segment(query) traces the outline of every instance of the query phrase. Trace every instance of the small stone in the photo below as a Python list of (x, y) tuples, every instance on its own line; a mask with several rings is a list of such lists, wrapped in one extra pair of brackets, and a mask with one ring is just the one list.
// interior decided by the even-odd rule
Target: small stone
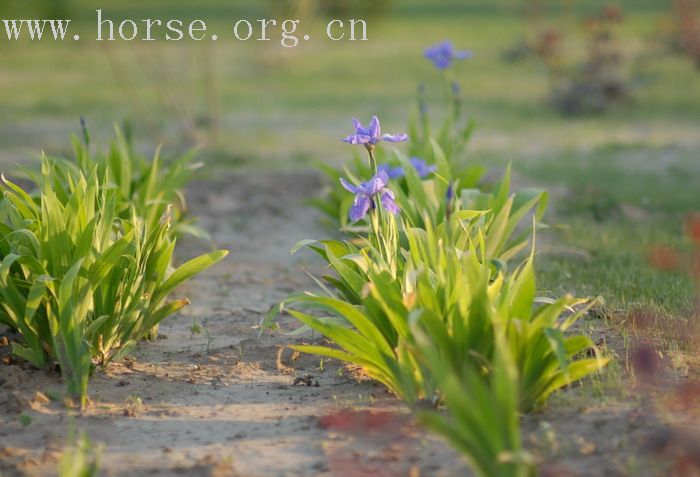
[(581, 436), (578, 440), (580, 454), (586, 456), (593, 454), (596, 450), (596, 446), (594, 442), (589, 441), (582, 437)]
[(50, 403), (50, 400), (47, 395), (42, 392), (38, 391), (37, 390), (32, 401), (33, 404), (41, 405), (45, 405)]

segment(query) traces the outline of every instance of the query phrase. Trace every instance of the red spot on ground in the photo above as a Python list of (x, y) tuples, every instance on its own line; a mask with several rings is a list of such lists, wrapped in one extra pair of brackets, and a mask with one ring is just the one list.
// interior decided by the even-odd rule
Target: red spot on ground
[(383, 431), (390, 430), (396, 430), (404, 424), (404, 419), (400, 414), (383, 411), (370, 411), (340, 410), (318, 418), (318, 423), (321, 428), (349, 432)]

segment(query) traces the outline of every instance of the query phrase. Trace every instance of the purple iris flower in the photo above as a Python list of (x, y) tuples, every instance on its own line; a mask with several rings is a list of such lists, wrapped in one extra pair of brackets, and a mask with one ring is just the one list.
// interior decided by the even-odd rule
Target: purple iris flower
[(373, 116), (368, 127), (366, 129), (360, 121), (355, 118), (351, 119), (356, 130), (355, 134), (348, 136), (343, 141), (354, 145), (361, 144), (370, 149), (376, 144), (381, 141), (396, 142), (408, 141), (408, 135), (404, 134), (381, 134), (381, 130), (379, 121), (377, 117)]
[(420, 178), (424, 178), (433, 173), (437, 170), (437, 166), (433, 165), (429, 165), (423, 160), (417, 157), (413, 157), (409, 159), (411, 163), (416, 170)]
[(365, 216), (368, 212), (377, 207), (375, 202), (377, 195), (384, 209), (393, 214), (397, 214), (401, 211), (395, 201), (394, 193), (387, 186), (389, 179), (387, 173), (383, 171), (379, 171), (372, 179), (357, 186), (352, 185), (343, 178), (340, 179), (342, 186), (347, 190), (355, 195), (355, 199), (349, 213), (350, 222), (356, 222)]
[(404, 176), (405, 172), (401, 166), (392, 167), (391, 165), (387, 164), (381, 164), (377, 166), (378, 172), (382, 171), (386, 173), (389, 179), (396, 179)]
[(443, 70), (449, 67), (453, 60), (461, 60), (471, 58), (474, 54), (470, 51), (461, 51), (455, 50), (451, 41), (444, 41), (425, 50), (424, 55), (426, 58), (433, 62), (436, 68)]

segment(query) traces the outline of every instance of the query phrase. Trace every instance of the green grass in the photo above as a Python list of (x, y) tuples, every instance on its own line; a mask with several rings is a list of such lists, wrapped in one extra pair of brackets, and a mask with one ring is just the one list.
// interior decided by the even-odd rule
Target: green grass
[(565, 293), (577, 293), (591, 296), (602, 295), (609, 311), (623, 313), (629, 309), (638, 308), (679, 316), (687, 312), (692, 305), (693, 282), (681, 272), (662, 272), (653, 268), (646, 259), (650, 248), (653, 244), (665, 244), (679, 241), (673, 232), (655, 233), (651, 230), (657, 223), (636, 224), (624, 221), (615, 225), (608, 223), (597, 224), (587, 220), (578, 219), (570, 222), (570, 227), (558, 236), (559, 250), (551, 250), (542, 254), (540, 259), (541, 285), (545, 290), (555, 296), (560, 296)]
[(685, 214), (698, 208), (696, 188), (692, 185), (700, 178), (700, 167), (691, 152), (677, 146), (661, 146), (638, 143), (630, 145), (611, 144), (586, 152), (569, 152), (558, 156), (550, 155), (539, 160), (517, 162), (515, 167), (530, 180), (554, 187), (553, 210), (549, 219), (554, 228), (543, 249), (540, 264), (543, 285), (555, 295), (567, 292), (603, 296), (610, 309), (622, 311), (638, 307), (650, 309), (665, 314), (680, 316), (686, 315), (692, 306), (694, 288), (692, 280), (681, 271), (659, 271), (650, 264), (649, 255), (654, 246), (667, 246), (688, 254), (689, 244), (683, 235), (683, 223)]
[[(370, 42), (331, 42), (322, 38), (323, 22), (303, 22), (301, 34), (309, 33), (313, 40), (293, 50), (284, 50), (275, 42), (237, 42), (224, 33), (233, 19), (264, 16), (263, 2), (236, 2), (225, 8), (213, 0), (133, 3), (123, 0), (109, 3), (109, 14), (115, 18), (176, 17), (205, 18), (222, 39), (217, 42), (143, 45), (120, 42), (106, 47), (90, 40), (59, 45), (0, 43), (0, 91), (6, 92), (0, 112), (0, 165), (26, 160), (28, 150), (64, 151), (66, 131), (77, 130), (77, 117), (85, 114), (98, 143), (116, 120), (131, 119), (148, 147), (164, 138), (172, 149), (188, 146), (194, 141), (182, 133), (184, 122), (206, 119), (212, 103), (218, 104), (220, 132), (204, 153), (210, 166), (291, 169), (319, 160), (337, 163), (352, 153), (338, 140), (350, 131), (349, 116), (365, 118), (378, 113), (387, 132), (404, 130), (418, 82), (430, 84), (428, 95), (436, 98), (438, 77), (421, 53), (427, 44), (446, 38), (475, 51), (475, 59), (456, 66), (465, 93), (465, 108), (478, 122), (470, 152), (472, 159), (490, 167), (502, 167), (510, 160), (523, 181), (553, 190), (556, 210), (549, 220), (567, 227), (550, 242), (576, 253), (543, 252), (540, 283), (551, 291), (602, 294), (612, 308), (650, 305), (672, 314), (682, 314), (692, 297), (692, 283), (680, 274), (660, 273), (649, 266), (645, 256), (653, 244), (681, 245), (683, 213), (698, 207), (696, 185), (700, 176), (696, 153), (700, 140), (700, 74), (687, 59), (667, 54), (648, 42), (668, 7), (665, 2), (622, 0), (627, 16), (621, 31), (626, 52), (647, 54), (639, 69), (649, 81), (635, 93), (635, 100), (602, 116), (564, 119), (543, 104), (548, 90), (545, 72), (536, 62), (506, 63), (500, 55), (527, 31), (515, 1), (396, 1), (393, 14), (383, 19), (368, 19)], [(79, 0), (72, 11), (84, 38), (92, 37), (93, 5), (86, 0)], [(576, 32), (576, 22), (570, 12), (552, 6), (548, 22)], [(590, 11), (605, 1), (574, 3), (578, 11)], [(572, 55), (581, 55), (580, 42), (572, 41)]]

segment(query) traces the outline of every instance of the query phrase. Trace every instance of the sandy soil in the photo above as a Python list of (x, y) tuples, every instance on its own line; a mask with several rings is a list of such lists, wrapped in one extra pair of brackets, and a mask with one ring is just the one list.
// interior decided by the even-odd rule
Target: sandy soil
[[(308, 173), (256, 173), (191, 184), (189, 195), (191, 207), (218, 246), (232, 249), (231, 257), (180, 290), (193, 302), (184, 312), (162, 323), (159, 340), (140, 345), (127, 359), (98, 372), (90, 384), (91, 406), (82, 413), (65, 409), (62, 403), (45, 400), (39, 393), (62, 389), (60, 378), (55, 372), (32, 369), (24, 363), (0, 364), (0, 476), (29, 475), (53, 475), (70, 426), (86, 430), (93, 442), (103, 443), (102, 464), (103, 475), (326, 476), (469, 476), (465, 462), (450, 448), (415, 425), (406, 408), (376, 384), (362, 380), (337, 363), (306, 356), (295, 357), (284, 345), (300, 340), (280, 333), (258, 336), (257, 324), (268, 308), (291, 292), (313, 287), (303, 269), (318, 270), (320, 265), (307, 253), (290, 258), (289, 249), (299, 239), (325, 237), (329, 232), (317, 225), (316, 216), (301, 202), (318, 189), (318, 177)], [(557, 397), (543, 413), (524, 418), (526, 444), (543, 460), (543, 475), (561, 476), (670, 475), (667, 463), (693, 453), (681, 445), (681, 436), (693, 435), (692, 420), (683, 419), (684, 426), (670, 428), (668, 405), (660, 413), (653, 393), (641, 388), (631, 388), (625, 375), (626, 357), (622, 355), (609, 378), (568, 390)], [(674, 366), (673, 387), (691, 381), (692, 368)], [(202, 244), (186, 239), (179, 254), (183, 258), (203, 250)], [(593, 320), (590, 326), (614, 340), (600, 321)], [(281, 320), (283, 332), (293, 329), (294, 323), (287, 318)], [(7, 356), (8, 347), (0, 340), (0, 356)], [(656, 451), (666, 453), (655, 459)]]

